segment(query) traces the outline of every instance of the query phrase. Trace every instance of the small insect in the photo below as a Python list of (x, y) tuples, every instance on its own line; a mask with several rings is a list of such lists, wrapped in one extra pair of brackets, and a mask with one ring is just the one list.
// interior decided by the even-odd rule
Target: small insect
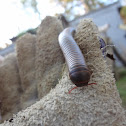
[[(65, 29), (60, 33), (59, 38), (59, 44), (63, 53), (68, 66), (69, 72), (69, 76), (72, 82), (77, 86), (76, 88), (78, 87), (87, 86), (90, 79), (91, 73), (92, 72), (88, 69), (86, 64), (85, 61), (84, 57), (80, 49), (74, 39), (73, 36), (75, 32), (75, 29), (70, 27), (69, 27)], [(74, 87), (73, 89), (75, 89)]]
[(9, 119), (9, 122), (12, 122), (13, 120), (13, 118)]
[(102, 52), (103, 56), (105, 56), (106, 50), (105, 46), (106, 48), (106, 44), (105, 41), (101, 38), (99, 36), (100, 48), (101, 50), (102, 48)]
[(106, 48), (111, 46), (115, 46), (113, 45), (106, 45), (105, 41), (101, 38), (99, 36), (100, 48), (102, 51), (102, 53), (105, 59), (106, 56), (112, 60), (116, 60), (115, 59), (113, 56), (113, 54), (111, 54), (107, 53)]

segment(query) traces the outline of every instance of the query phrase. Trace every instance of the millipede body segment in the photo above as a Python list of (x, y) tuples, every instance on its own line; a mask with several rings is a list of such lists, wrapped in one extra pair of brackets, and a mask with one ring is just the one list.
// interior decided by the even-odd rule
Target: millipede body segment
[(63, 53), (68, 66), (69, 71), (69, 75), (72, 82), (78, 87), (80, 87), (88, 85), (88, 83), (90, 79), (91, 73), (87, 67), (87, 65), (86, 65), (84, 57), (79, 47), (73, 37), (74, 33), (75, 33), (75, 29), (71, 27), (69, 27), (65, 29), (60, 33), (59, 38), (59, 44)]

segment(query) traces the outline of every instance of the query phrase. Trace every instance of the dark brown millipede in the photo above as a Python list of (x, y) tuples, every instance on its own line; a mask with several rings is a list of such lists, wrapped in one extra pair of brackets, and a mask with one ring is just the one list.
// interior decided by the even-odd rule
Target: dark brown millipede
[(75, 33), (75, 29), (71, 27), (69, 27), (65, 29), (60, 33), (59, 38), (59, 44), (63, 53), (68, 66), (69, 71), (69, 75), (72, 82), (78, 87), (80, 87), (88, 85), (88, 83), (90, 79), (91, 73), (89, 69), (88, 69), (86, 64), (85, 61), (84, 57), (79, 47), (75, 41), (73, 37), (74, 33)]

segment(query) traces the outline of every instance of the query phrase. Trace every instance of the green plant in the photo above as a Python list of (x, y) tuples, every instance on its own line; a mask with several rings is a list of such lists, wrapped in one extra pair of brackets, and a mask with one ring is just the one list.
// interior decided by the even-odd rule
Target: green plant
[(122, 104), (125, 109), (126, 107), (126, 75), (124, 78), (124, 76), (121, 78), (116, 82), (118, 90), (119, 90), (120, 96), (122, 100)]
[(121, 16), (126, 18), (126, 6), (122, 7), (122, 8), (120, 12)]

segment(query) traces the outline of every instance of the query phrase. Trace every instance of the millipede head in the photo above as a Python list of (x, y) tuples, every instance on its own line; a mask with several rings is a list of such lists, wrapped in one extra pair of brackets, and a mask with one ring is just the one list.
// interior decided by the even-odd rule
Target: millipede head
[(90, 79), (91, 73), (86, 67), (82, 66), (79, 67), (79, 66), (75, 67), (69, 72), (69, 74), (70, 78), (73, 83), (78, 87), (87, 86)]

